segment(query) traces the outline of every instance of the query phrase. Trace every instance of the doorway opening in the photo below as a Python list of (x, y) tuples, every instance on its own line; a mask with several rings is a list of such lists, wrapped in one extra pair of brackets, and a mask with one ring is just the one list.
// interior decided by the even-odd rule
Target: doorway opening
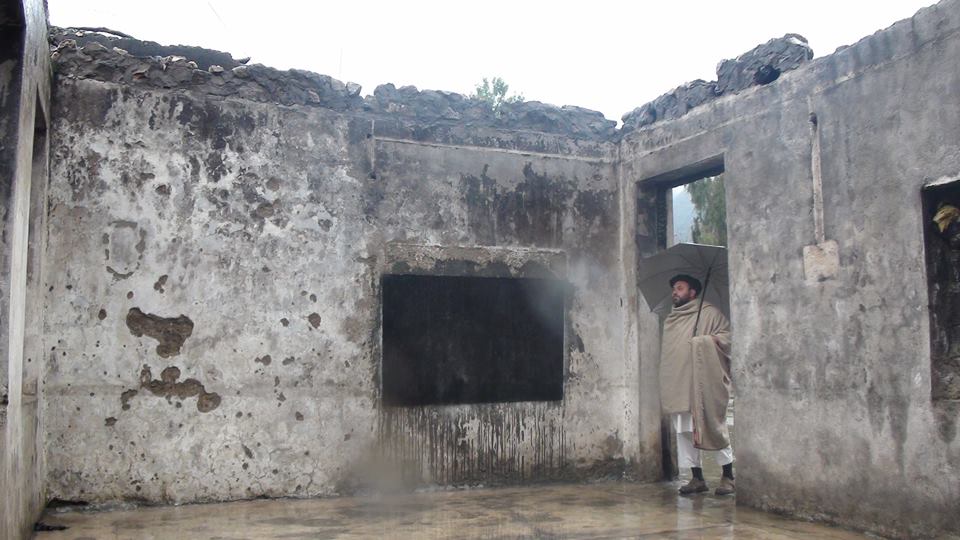
[[(0, 195), (9, 208), (15, 184), (15, 159), (7, 159), (7, 149), (15, 148), (19, 134), (19, 98), (22, 81), (19, 73), (23, 57), (25, 29), (25, 20), (22, 5), (18, 2), (0, 4), (0, 67), (0, 78), (7, 77), (5, 84), (0, 86), (0, 118), (8, 120), (0, 124), (0, 147), (5, 152), (4, 159), (0, 159), (0, 178), (4, 183), (0, 188)], [(18, 367), (9, 365), (9, 355), (5, 344), (0, 349), (0, 430), (6, 425), (7, 408), (13, 397), (11, 389), (16, 387), (12, 377), (19, 373)], [(0, 272), (9, 272), (10, 253), (0, 254)], [(9, 304), (8, 300), (0, 300), (0, 308), (4, 317), (8, 316)]]
[[(641, 181), (637, 191), (637, 242), (638, 263), (677, 244), (686, 243), (727, 246), (726, 205), (723, 156), (717, 156), (680, 169)], [(677, 430), (671, 417), (661, 416), (662, 471), (665, 479), (690, 479), (691, 469), (678, 467), (677, 450)], [(716, 481), (721, 475), (721, 468), (710, 451), (702, 454), (703, 477)], [(734, 398), (732, 387), (726, 413), (726, 424), (732, 442), (734, 438)], [(661, 317), (658, 338), (662, 339), (665, 312)], [(728, 276), (724, 275), (722, 280), (728, 283)], [(703, 281), (705, 276), (694, 276)], [(670, 285), (665, 282), (664, 289)]]
[(45, 248), (45, 205), (48, 182), (48, 156), (49, 152), (48, 131), (48, 122), (39, 95), (35, 98), (35, 111), (32, 158), (27, 218), (26, 259), (24, 322), (23, 361), (23, 378), (22, 391), (25, 401), (35, 402), (37, 398), (43, 352), (42, 341), (42, 320), (43, 290), (41, 261)]

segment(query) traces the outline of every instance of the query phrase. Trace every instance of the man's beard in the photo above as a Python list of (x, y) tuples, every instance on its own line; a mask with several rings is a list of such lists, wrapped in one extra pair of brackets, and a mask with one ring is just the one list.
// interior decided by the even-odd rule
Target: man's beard
[(677, 298), (672, 300), (674, 308), (675, 307), (680, 307), (691, 301), (691, 298), (687, 297), (688, 298)]

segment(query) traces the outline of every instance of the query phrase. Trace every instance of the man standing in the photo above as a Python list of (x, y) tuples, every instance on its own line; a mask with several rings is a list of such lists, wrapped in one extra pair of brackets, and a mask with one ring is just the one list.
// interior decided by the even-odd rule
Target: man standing
[(701, 282), (692, 276), (680, 274), (670, 280), (673, 308), (665, 320), (661, 352), (660, 379), (662, 411), (669, 415), (677, 433), (677, 447), (678, 467), (690, 467), (694, 478), (680, 489), (681, 495), (709, 491), (701, 469), (702, 450), (712, 451), (717, 462), (724, 470), (715, 494), (726, 495), (736, 492), (732, 467), (734, 459), (726, 423), (726, 412), (730, 391), (730, 342), (729, 321), (715, 305), (697, 300), (702, 293)]

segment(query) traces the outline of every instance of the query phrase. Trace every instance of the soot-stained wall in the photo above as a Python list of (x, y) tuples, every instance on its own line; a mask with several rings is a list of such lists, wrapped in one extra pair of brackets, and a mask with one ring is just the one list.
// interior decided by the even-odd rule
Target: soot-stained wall
[[(947, 0), (829, 57), (810, 62), (809, 46), (795, 35), (772, 41), (726, 65), (718, 83), (691, 82), (628, 115), (620, 132), (593, 112), (534, 103), (508, 104), (498, 117), (456, 94), (383, 86), (364, 99), (355, 86), (305, 72), (281, 73), (259, 65), (200, 68), (184, 58), (142, 59), (93, 42), (80, 48), (61, 33), (57, 41), (49, 250), (45, 324), (48, 487), (54, 497), (97, 502), (177, 502), (346, 493), (374, 482), (469, 485), (627, 475), (645, 480), (660, 477), (659, 325), (635, 290), (639, 258), (657, 251), (658, 188), (699, 172), (725, 170), (737, 415), (738, 503), (841, 523), (894, 536), (928, 535), (959, 529), (960, 445), (957, 402), (934, 393), (931, 352), (921, 189), (959, 178), (960, 75), (947, 68), (960, 58), (960, 2)], [(554, 280), (563, 283), (562, 400), (404, 407), (380, 402), (383, 275)], [(773, 80), (755, 75), (772, 60), (779, 75)]]
[[(122, 501), (187, 502), (270, 496), (313, 496), (348, 492), (391, 479), (417, 484), (482, 485), (562, 478), (620, 477), (626, 470), (643, 472), (635, 446), (635, 384), (623, 352), (616, 149), (605, 133), (561, 123), (579, 111), (522, 109), (511, 128), (427, 120), (396, 105), (363, 109), (342, 84), (329, 86), (343, 101), (316, 103), (305, 91), (284, 107), (245, 87), (285, 75), (256, 66), (225, 72), (199, 71), (178, 60), (162, 72), (153, 63), (93, 45), (88, 52), (69, 43), (57, 47), (49, 221), (53, 234), (45, 262), (62, 270), (50, 278), (46, 303), (49, 489), (53, 497), (99, 503)], [(380, 400), (381, 279), (384, 274), (548, 279), (562, 283), (560, 364), (563, 400), (420, 407), (385, 407)], [(212, 76), (240, 87), (242, 95), (211, 96)], [(178, 69), (194, 75), (167, 89), (150, 77), (175, 77)], [(449, 95), (422, 93), (418, 99), (447, 99), (464, 114), (472, 114)], [(520, 129), (526, 114), (544, 123)], [(395, 99), (390, 88), (378, 90), (379, 100)]]
[[(921, 205), (921, 192), (926, 184), (958, 177), (960, 168), (956, 142), (960, 136), (960, 73), (942, 68), (960, 59), (960, 4), (950, 0), (921, 11), (917, 15), (794, 72), (784, 74), (773, 84), (718, 100), (674, 120), (641, 128), (623, 141), (624, 180), (633, 200), (649, 182), (719, 156), (725, 168), (733, 335), (738, 503), (836, 522), (898, 537), (916, 537), (960, 530), (960, 446), (957, 402), (932, 395), (928, 294), (923, 231), (929, 227)], [(641, 313), (641, 342), (655, 343), (656, 321)], [(649, 227), (641, 205), (633, 227), (641, 246)], [(818, 239), (816, 192), (822, 192), (824, 235)], [(645, 381), (656, 373), (656, 365), (640, 357)]]

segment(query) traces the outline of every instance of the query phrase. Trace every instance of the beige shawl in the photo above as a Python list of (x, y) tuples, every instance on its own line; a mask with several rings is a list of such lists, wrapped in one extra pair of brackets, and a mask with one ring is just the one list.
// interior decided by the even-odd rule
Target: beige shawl
[(730, 392), (730, 341), (729, 322), (719, 309), (704, 301), (697, 332), (697, 337), (693, 337), (694, 327), (700, 302), (695, 300), (672, 310), (665, 320), (661, 352), (660, 381), (662, 411), (666, 414), (688, 412), (692, 413), (694, 422), (694, 442), (696, 447), (707, 450), (718, 450), (729, 446), (729, 437), (726, 425), (726, 410)]

